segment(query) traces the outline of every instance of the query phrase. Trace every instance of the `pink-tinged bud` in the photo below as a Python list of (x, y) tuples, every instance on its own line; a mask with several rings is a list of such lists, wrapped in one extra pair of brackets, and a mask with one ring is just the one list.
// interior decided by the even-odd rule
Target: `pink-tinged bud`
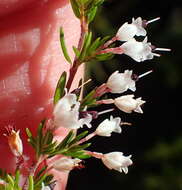
[(16, 157), (20, 157), (22, 155), (23, 151), (23, 146), (22, 141), (19, 135), (19, 131), (20, 133), (19, 129), (18, 131), (16, 131), (13, 129), (9, 127), (7, 130), (7, 134), (3, 134), (7, 137), (9, 146), (12, 152)]
[(130, 156), (124, 156), (122, 152), (112, 152), (110, 153), (104, 154), (102, 158), (102, 161), (107, 168), (116, 170), (120, 172), (122, 172), (123, 171), (126, 175), (128, 172), (128, 166), (132, 165), (133, 162), (132, 161), (130, 158), (131, 158), (131, 154)]
[(114, 104), (121, 110), (127, 113), (131, 113), (133, 111), (140, 113), (144, 113), (143, 112), (141, 108), (141, 105), (145, 103), (145, 101), (144, 101), (140, 98), (134, 99), (134, 95), (127, 95), (119, 97), (114, 100)]

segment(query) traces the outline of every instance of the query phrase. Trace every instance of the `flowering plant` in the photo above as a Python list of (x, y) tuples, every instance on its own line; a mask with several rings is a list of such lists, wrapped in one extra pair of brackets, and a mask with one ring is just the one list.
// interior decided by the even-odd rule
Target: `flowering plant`
[[(122, 95), (114, 99), (106, 99), (102, 97), (107, 93), (113, 93), (120, 94), (129, 90), (136, 92), (136, 82), (142, 77), (152, 72), (152, 70), (138, 76), (131, 70), (126, 70), (121, 73), (115, 71), (108, 79), (105, 83), (93, 89), (83, 97), (82, 88), (90, 81), (81, 80), (79, 86), (72, 90), (72, 84), (78, 69), (82, 64), (86, 64), (93, 60), (101, 61), (110, 59), (116, 54), (123, 54), (127, 55), (137, 62), (140, 62), (151, 59), (155, 56), (161, 56), (154, 51), (170, 51), (170, 49), (158, 48), (154, 47), (150, 42), (147, 42), (147, 33), (146, 28), (148, 24), (159, 19), (158, 18), (148, 21), (142, 20), (142, 18), (132, 19), (132, 24), (125, 23), (121, 26), (116, 34), (113, 38), (105, 37), (99, 37), (93, 40), (92, 33), (89, 27), (95, 16), (98, 8), (103, 2), (103, 0), (70, 0), (74, 14), (80, 20), (81, 32), (78, 46), (73, 48), (75, 55), (74, 60), (71, 60), (64, 38), (64, 28), (60, 28), (60, 41), (63, 54), (68, 63), (70, 63), (70, 69), (69, 73), (63, 72), (58, 81), (53, 98), (54, 108), (51, 116), (42, 120), (38, 126), (36, 136), (31, 132), (29, 128), (26, 128), (27, 139), (29, 143), (35, 151), (35, 161), (28, 170), (26, 176), (23, 172), (27, 161), (23, 151), (23, 146), (21, 138), (21, 131), (17, 131), (10, 126), (7, 126), (7, 133), (4, 134), (7, 138), (9, 146), (16, 160), (16, 168), (14, 173), (10, 174), (5, 171), (0, 171), (0, 188), (7, 190), (35, 190), (48, 190), (53, 189), (56, 184), (54, 177), (51, 173), (52, 168), (59, 172), (61, 171), (68, 172), (75, 168), (82, 168), (83, 164), (82, 160), (92, 157), (100, 159), (107, 168), (116, 170), (120, 172), (128, 173), (128, 167), (132, 164), (131, 155), (126, 156), (121, 152), (116, 151), (108, 153), (92, 152), (87, 149), (92, 145), (88, 141), (95, 136), (103, 136), (108, 137), (112, 136), (112, 132), (118, 133), (122, 132), (121, 125), (130, 125), (130, 123), (121, 121), (120, 117), (115, 118), (111, 115), (109, 119), (103, 120), (93, 132), (89, 134), (89, 130), (85, 130), (80, 133), (78, 129), (87, 127), (88, 129), (92, 127), (92, 121), (96, 119), (102, 114), (113, 111), (113, 109), (105, 110), (98, 112), (95, 107), (104, 104), (114, 104), (120, 110), (127, 113), (137, 112), (143, 113), (141, 106), (146, 102), (140, 97), (135, 99), (133, 94)], [(68, 133), (64, 139), (60, 141), (55, 138), (56, 131), (62, 127), (68, 129)], [(117, 47), (113, 47), (114, 41), (121, 41), (123, 44)], [(144, 36), (144, 41), (137, 41), (134, 36)], [(92, 106), (92, 112), (90, 109)]]

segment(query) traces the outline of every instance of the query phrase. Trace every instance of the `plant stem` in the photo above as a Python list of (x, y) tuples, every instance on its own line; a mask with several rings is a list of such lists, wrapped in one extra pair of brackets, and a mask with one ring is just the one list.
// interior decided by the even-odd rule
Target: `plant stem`
[[(78, 44), (78, 50), (81, 51), (84, 41), (85, 35), (88, 31), (88, 22), (87, 24), (86, 19), (84, 15), (85, 14), (81, 14), (83, 15), (80, 20), (81, 31), (80, 38)], [(77, 58), (75, 58), (75, 59), (72, 66), (69, 71), (69, 77), (66, 87), (68, 91), (68, 93), (70, 89), (75, 76), (77, 72), (78, 68), (81, 63), (79, 62)]]

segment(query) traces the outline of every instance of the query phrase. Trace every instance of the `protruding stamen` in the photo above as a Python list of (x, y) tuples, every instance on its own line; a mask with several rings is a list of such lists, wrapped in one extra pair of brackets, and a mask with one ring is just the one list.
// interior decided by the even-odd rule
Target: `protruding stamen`
[(131, 126), (132, 124), (133, 123), (125, 122), (121, 122), (120, 125), (124, 125)]
[(106, 110), (99, 112), (98, 111), (98, 115), (104, 114), (110, 112), (111, 112), (115, 109), (113, 108), (111, 109)]
[(154, 56), (159, 57), (162, 55), (156, 53), (152, 53)]
[(171, 49), (167, 48), (156, 48), (153, 50), (158, 51), (171, 51)]
[(141, 78), (153, 72), (153, 70), (151, 70), (149, 71), (144, 73), (138, 76), (138, 78)]
[(92, 79), (88, 79), (88, 80), (79, 86), (78, 88), (82, 88), (84, 86), (88, 83), (92, 81)]
[(157, 18), (150, 20), (145, 23), (148, 25), (150, 23), (154, 22), (160, 19), (160, 17), (157, 17)]

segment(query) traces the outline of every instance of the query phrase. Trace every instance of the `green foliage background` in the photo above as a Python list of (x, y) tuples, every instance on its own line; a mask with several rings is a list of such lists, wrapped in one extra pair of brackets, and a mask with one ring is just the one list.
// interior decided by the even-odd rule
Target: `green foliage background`
[(140, 16), (145, 19), (149, 20), (154, 18), (160, 16), (161, 20), (155, 23), (150, 24), (147, 29), (149, 41), (158, 47), (165, 47), (173, 49), (170, 53), (163, 53), (162, 57), (151, 60), (142, 63), (138, 63), (126, 56), (120, 54), (110, 61), (98, 63), (90, 63), (87, 69), (87, 78), (92, 78), (93, 80), (87, 90), (91, 89), (94, 84), (98, 85), (104, 82), (113, 71), (118, 70), (122, 72), (126, 69), (132, 69), (137, 75), (153, 68), (154, 72), (150, 75), (137, 82), (137, 86), (136, 97), (141, 97), (148, 102), (143, 107), (144, 114), (126, 114), (116, 111), (112, 115), (119, 116), (125, 121), (131, 122), (134, 125), (130, 127), (124, 127), (121, 135), (115, 134), (110, 138), (95, 138), (93, 142), (93, 150), (105, 153), (113, 151), (122, 151), (125, 155), (132, 154), (134, 164), (129, 169), (129, 173), (126, 175), (114, 171), (110, 171), (102, 165), (100, 161), (93, 159), (85, 163), (86, 168), (79, 171), (72, 171), (68, 183), (68, 190), (77, 189), (81, 190), (102, 189), (110, 190), (121, 189), (139, 190), (143, 189), (152, 190), (178, 190), (182, 189), (182, 131), (181, 126), (182, 122), (181, 115), (181, 108), (182, 64), (181, 46), (182, 42), (182, 11), (181, 0), (177, 1), (153, 0), (154, 1), (138, 0), (106, 0), (99, 12), (98, 12), (95, 20), (91, 26), (96, 37), (101, 36), (109, 35), (113, 36), (119, 27), (125, 22), (131, 22), (132, 17), (136, 18)]

